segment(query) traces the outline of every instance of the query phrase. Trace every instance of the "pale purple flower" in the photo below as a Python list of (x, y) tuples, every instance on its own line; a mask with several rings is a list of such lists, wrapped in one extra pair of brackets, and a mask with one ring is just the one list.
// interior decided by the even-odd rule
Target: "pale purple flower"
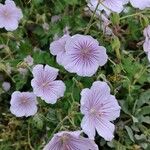
[(61, 20), (61, 16), (59, 15), (55, 15), (51, 17), (51, 23), (55, 23)]
[(19, 73), (24, 76), (22, 77), (25, 77), (28, 72), (27, 68), (20, 68), (22, 67), (18, 68)]
[(11, 113), (18, 117), (22, 117), (24, 116), (26, 117), (31, 116), (35, 114), (36, 114), (37, 110), (37, 103), (36, 96), (32, 93), (34, 92), (24, 92), (16, 91), (12, 94), (10, 104), (11, 104), (10, 109)]
[(134, 8), (138, 8), (142, 10), (146, 8), (150, 7), (150, 0), (124, 0), (124, 1), (128, 2), (127, 1), (131, 3), (131, 4)]
[(115, 128), (114, 124), (113, 124), (109, 121), (112, 121), (119, 117), (120, 113), (120, 107), (115, 97), (116, 96), (111, 95), (110, 93), (110, 89), (106, 82), (96, 81), (96, 83), (95, 81), (90, 89), (87, 88), (82, 90), (81, 95), (81, 113), (85, 115), (84, 116), (81, 123), (81, 126), (83, 130), (88, 136), (90, 139), (94, 139), (95, 135), (96, 130), (97, 131), (99, 135), (103, 137), (105, 140), (110, 141), (113, 139), (114, 135), (113, 135)]
[(45, 102), (53, 104), (56, 103), (57, 99), (64, 96), (64, 93), (66, 88), (64, 83), (60, 80), (55, 80), (58, 75), (58, 69), (48, 66), (49, 65), (44, 66), (40, 64), (39, 64), (34, 67), (32, 72), (34, 77), (31, 82), (32, 88), (33, 86), (33, 91), (36, 96), (41, 97), (42, 100), (45, 100)]
[(9, 82), (3, 82), (2, 85), (2, 89), (3, 87), (4, 91), (7, 91), (5, 92), (9, 91), (9, 90), (11, 86)]
[(54, 136), (49, 143), (45, 146), (43, 150), (98, 150), (98, 146), (95, 143), (95, 142), (87, 138), (85, 138), (81, 136), (80, 137), (81, 131), (77, 131), (71, 132), (63, 131), (61, 132), (60, 132), (54, 135)]
[(66, 58), (67, 62), (65, 66), (64, 64), (65, 69), (72, 73), (76, 73), (80, 76), (91, 76), (96, 73), (97, 69), (98, 71), (99, 66), (103, 66), (107, 61), (108, 57), (106, 53), (106, 49), (102, 46), (99, 46), (99, 44), (97, 40), (90, 36), (86, 35), (84, 35), (76, 34), (66, 41), (65, 49), (66, 51)]
[(67, 62), (66, 56), (65, 45), (67, 40), (70, 39), (70, 36), (67, 34), (63, 36), (57, 40), (53, 41), (50, 45), (50, 53), (55, 56), (56, 56), (56, 60), (58, 64), (63, 65), (65, 65)]
[(18, 28), (19, 20), (23, 17), (21, 9), (16, 7), (16, 5), (13, 0), (6, 0), (5, 3), (5, 5), (1, 4), (0, 5), (0, 28), (4, 28), (3, 27), (8, 31), (12, 31), (17, 29)]
[[(106, 14), (102, 14), (101, 16), (101, 20), (102, 20), (100, 28), (102, 29), (104, 34), (107, 35), (114, 35), (113, 32), (113, 31), (109, 26), (110, 23), (111, 25), (111, 21), (109, 20), (107, 15)], [(98, 25), (99, 25), (99, 24), (98, 23)]]
[(30, 66), (34, 65), (33, 64), (33, 60), (34, 61), (32, 57), (29, 55), (25, 58), (24, 59), (25, 64), (26, 63)]
[(145, 28), (143, 33), (145, 37), (145, 42), (144, 40), (143, 48), (146, 53), (148, 57), (149, 62), (150, 60), (150, 24), (149, 26)]
[[(110, 16), (111, 11), (112, 12), (120, 13), (124, 8), (123, 6), (124, 4), (124, 0), (102, 0), (102, 2), (101, 0), (97, 9), (97, 11), (101, 11), (104, 10), (108, 16), (109, 14)], [(87, 0), (89, 1), (88, 5), (93, 12), (95, 10), (97, 5), (99, 1), (100, 0)]]

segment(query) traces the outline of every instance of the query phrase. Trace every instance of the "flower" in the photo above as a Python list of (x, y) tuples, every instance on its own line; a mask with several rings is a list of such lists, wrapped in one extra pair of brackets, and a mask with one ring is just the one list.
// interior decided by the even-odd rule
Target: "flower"
[(148, 56), (148, 60), (150, 61), (150, 25), (144, 29), (143, 33), (145, 37), (145, 40), (143, 46), (144, 51), (146, 52)]
[(61, 20), (61, 15), (55, 15), (51, 17), (51, 23), (56, 23)]
[(0, 28), (4, 28), (3, 27), (8, 31), (12, 31), (17, 29), (18, 27), (19, 20), (23, 17), (23, 15), (21, 9), (16, 7), (15, 3), (13, 2), (15, 1), (10, 0), (6, 0), (5, 3), (5, 5), (1, 4), (0, 5)]
[[(103, 0), (102, 2), (101, 0), (98, 6), (97, 11), (101, 11), (104, 10), (108, 16), (109, 15), (110, 15), (111, 12), (114, 12), (119, 13), (123, 10), (124, 6), (123, 8), (124, 2), (124, 0)], [(90, 0), (90, 1), (88, 0), (89, 4), (88, 2), (88, 5), (93, 12), (96, 8), (99, 1), (100, 0)]]
[(66, 57), (65, 46), (67, 40), (71, 38), (70, 37), (68, 34), (66, 34), (57, 40), (53, 41), (50, 45), (50, 53), (55, 56), (56, 54), (56, 59), (57, 63), (61, 65), (65, 65), (67, 63), (67, 59), (64, 57)]
[(24, 57), (24, 61), (27, 65), (32, 66), (33, 65), (33, 61), (34, 61), (32, 57), (29, 55), (25, 58)]
[(101, 18), (101, 25), (99, 24), (97, 24), (98, 27), (102, 29), (104, 34), (106, 35), (110, 35), (108, 36), (113, 35), (114, 35), (113, 32), (113, 31), (109, 26), (111, 23), (111, 21), (109, 20), (107, 15), (103, 14), (100, 15), (102, 16), (98, 16)]
[(136, 8), (138, 8), (142, 10), (148, 7), (150, 7), (150, 0), (141, 0), (143, 1), (138, 0), (125, 0), (123, 1), (128, 1), (129, 2), (130, 1), (131, 5)]
[(110, 141), (112, 140), (114, 136), (113, 133), (115, 128), (114, 125), (109, 121), (112, 121), (119, 117), (120, 113), (120, 107), (116, 99), (113, 95), (110, 94), (110, 89), (106, 82), (96, 81), (96, 83), (95, 81), (90, 89), (87, 88), (82, 90), (81, 95), (81, 113), (85, 115), (84, 116), (81, 123), (81, 126), (83, 130), (88, 136), (90, 139), (94, 139), (95, 135), (95, 131), (97, 130), (98, 134), (102, 136), (105, 140)]
[(85, 35), (76, 34), (66, 41), (65, 49), (66, 51), (66, 57), (67, 63), (64, 65), (65, 69), (72, 73), (76, 73), (80, 76), (92, 76), (97, 70), (99, 66), (103, 66), (107, 61), (108, 57), (106, 53), (106, 49), (102, 46), (99, 46), (99, 45), (98, 41), (93, 38), (93, 37)]
[(49, 143), (45, 146), (43, 150), (98, 150), (98, 148), (96, 144), (95, 145), (94, 141), (90, 140), (91, 139), (85, 138), (80, 136), (81, 132), (82, 131), (78, 131), (70, 132), (69, 132), (64, 131), (60, 132), (54, 135), (54, 136)]
[(9, 90), (11, 86), (9, 82), (3, 82), (2, 85), (2, 89), (3, 87), (4, 91), (7, 91), (5, 92), (9, 91)]
[(36, 96), (41, 97), (41, 99), (45, 100), (45, 102), (53, 104), (56, 103), (57, 99), (64, 96), (64, 93), (66, 88), (64, 83), (60, 80), (55, 80), (58, 74), (58, 69), (51, 67), (47, 65), (44, 67), (43, 65), (39, 64), (34, 67), (32, 72), (34, 77), (31, 82), (32, 88), (33, 86), (33, 91)]
[(20, 74), (21, 75), (24, 77), (26, 76), (28, 72), (27, 68), (23, 68), (22, 67), (18, 68), (18, 71)]
[(26, 117), (31, 116), (35, 114), (36, 114), (37, 110), (37, 103), (36, 96), (32, 93), (34, 92), (24, 92), (16, 91), (12, 94), (10, 104), (11, 104), (10, 109), (11, 113), (18, 117), (22, 117), (24, 116)]

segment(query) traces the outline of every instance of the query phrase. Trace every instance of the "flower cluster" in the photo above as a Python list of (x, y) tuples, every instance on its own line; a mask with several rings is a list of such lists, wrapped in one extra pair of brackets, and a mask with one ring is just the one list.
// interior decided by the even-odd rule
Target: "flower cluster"
[[(75, 131), (73, 132), (65, 131), (55, 134), (48, 144), (44, 148), (44, 150), (98, 150), (98, 146), (94, 143), (96, 132), (107, 141), (111, 141), (114, 137), (115, 126), (112, 122), (120, 116), (120, 109), (121, 109), (115, 96), (111, 94), (110, 88), (106, 82), (99, 81), (95, 81), (90, 88), (86, 88), (81, 90), (80, 111), (84, 115), (82, 119), (81, 124), (82, 131)], [(98, 68), (103, 66), (107, 63), (108, 57), (105, 47), (100, 46), (99, 42), (90, 35), (86, 35), (76, 34), (72, 36), (66, 34), (58, 39), (54, 41), (50, 44), (50, 53), (55, 56), (57, 63), (63, 66), (67, 71), (71, 73), (75, 73), (80, 76), (86, 77), (91, 77), (97, 72)], [(33, 92), (23, 92), (17, 91), (13, 92), (11, 97), (10, 104), (10, 109), (11, 113), (18, 117), (28, 117), (36, 114), (38, 109), (38, 97), (45, 101), (46, 103), (51, 104), (55, 104), (59, 98), (63, 97), (66, 89), (65, 83), (61, 80), (57, 80), (58, 72), (59, 70), (53, 67), (48, 65), (38, 64), (33, 67), (33, 59), (31, 56), (27, 56), (24, 61), (32, 70), (33, 78), (31, 81), (31, 85), (33, 89)], [(103, 17), (103, 21), (105, 24), (109, 24), (109, 20), (105, 16), (109, 16), (111, 12), (115, 12), (120, 13), (124, 9), (124, 5), (130, 2), (132, 6), (136, 8), (143, 9), (150, 6), (150, 0), (144, 0), (139, 2), (139, 0), (105, 0), (101, 1), (95, 0), (90, 0), (88, 5), (93, 11), (96, 7), (100, 11), (105, 11), (105, 15)], [(19, 20), (23, 17), (22, 12), (15, 4), (12, 0), (6, 0), (4, 5), (0, 3), (0, 28), (4, 28), (9, 31), (15, 30), (18, 26)], [(145, 41), (143, 47), (148, 56), (150, 62), (150, 25), (144, 29)], [(7, 92), (10, 88), (10, 83), (4, 83), (3, 87)], [(79, 135), (83, 132), (89, 137), (87, 138)]]
[(41, 98), (41, 99), (45, 100), (45, 102), (53, 104), (56, 103), (57, 99), (63, 96), (65, 91), (65, 84), (60, 80), (55, 80), (58, 74), (58, 69), (51, 67), (47, 65), (45, 66), (39, 64), (34, 67), (32, 72), (34, 77), (31, 82), (31, 84), (33, 88), (33, 93), (26, 92), (22, 92), (16, 91), (12, 94), (11, 101), (11, 105), (10, 109), (12, 113), (18, 117), (26, 116), (27, 117), (33, 115), (37, 112), (36, 100), (36, 96)]

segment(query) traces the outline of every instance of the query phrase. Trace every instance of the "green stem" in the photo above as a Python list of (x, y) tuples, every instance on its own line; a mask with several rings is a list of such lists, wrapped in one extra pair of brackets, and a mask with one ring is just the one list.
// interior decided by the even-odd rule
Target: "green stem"
[(124, 19), (136, 16), (141, 15), (143, 13), (145, 13), (145, 10), (143, 11), (129, 15), (124, 16), (120, 18), (120, 20), (124, 20)]
[(100, 3), (100, 0), (99, 0), (95, 9), (92, 16), (91, 17), (86, 29), (84, 34), (87, 34), (88, 33), (91, 26), (92, 22), (94, 19), (95, 14), (98, 7)]
[(28, 123), (28, 144), (31, 150), (35, 150), (34, 149), (31, 144), (30, 135), (30, 123)]
[(65, 121), (70, 118), (69, 117), (69, 116), (64, 117), (66, 118), (62, 118), (64, 119), (60, 121), (60, 122), (53, 131), (51, 135), (51, 139), (52, 137), (55, 133), (60, 127), (64, 122)]

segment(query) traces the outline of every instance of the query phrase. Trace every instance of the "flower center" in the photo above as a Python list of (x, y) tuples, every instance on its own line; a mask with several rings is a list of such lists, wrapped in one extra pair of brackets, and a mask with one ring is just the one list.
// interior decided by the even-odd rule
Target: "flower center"
[(43, 84), (42, 82), (42, 87), (44, 87), (48, 86), (49, 82), (44, 82)]
[(104, 113), (100, 111), (95, 110), (97, 109), (91, 108), (90, 110), (90, 114), (93, 115), (97, 115), (102, 116)]
[(5, 10), (3, 13), (4, 16), (7, 17), (9, 16), (9, 13)]
[(61, 138), (62, 143), (65, 144), (69, 139), (69, 137), (65, 135), (64, 134)]
[(90, 114), (96, 114), (98, 112), (93, 108), (90, 109)]
[(89, 51), (89, 49), (85, 47), (85, 48), (82, 49), (82, 54), (87, 54)]
[(22, 103), (23, 104), (27, 104), (28, 102), (28, 101), (26, 98), (22, 98), (21, 104)]

